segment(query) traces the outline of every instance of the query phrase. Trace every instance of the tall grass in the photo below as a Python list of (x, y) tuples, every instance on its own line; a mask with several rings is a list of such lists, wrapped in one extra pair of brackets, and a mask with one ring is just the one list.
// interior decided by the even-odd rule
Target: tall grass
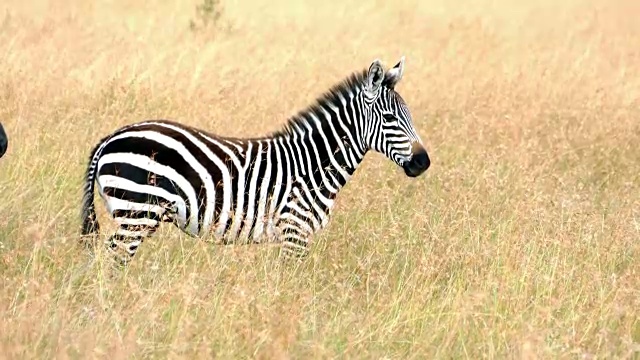
[[(10, 136), (10, 148), (0, 164), (0, 354), (8, 358), (125, 358), (134, 357), (305, 358), (637, 358), (640, 354), (640, 34), (638, 3), (620, 0), (465, 1), (419, 0), (354, 2), (262, 0), (226, 1), (217, 26), (194, 31), (190, 25), (199, 2), (171, 0), (152, 1), (6, 0), (0, 4), (0, 118)], [(403, 55), (407, 57), (405, 77), (397, 88), (408, 103), (433, 162), (425, 177), (410, 179), (381, 155), (372, 153), (340, 195), (330, 227), (314, 239), (312, 256), (300, 267), (284, 266), (276, 261), (276, 249), (269, 247), (218, 247), (192, 240), (168, 225), (144, 244), (129, 269), (117, 272), (99, 258), (93, 264), (78, 245), (80, 190), (90, 149), (98, 139), (123, 124), (150, 118), (170, 118), (232, 136), (253, 136), (273, 130), (334, 83), (379, 57), (390, 67)], [(100, 219), (106, 237), (113, 228), (100, 205)]]

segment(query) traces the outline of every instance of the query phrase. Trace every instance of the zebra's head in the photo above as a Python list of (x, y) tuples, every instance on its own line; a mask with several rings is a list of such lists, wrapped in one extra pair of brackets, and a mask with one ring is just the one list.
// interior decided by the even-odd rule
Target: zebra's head
[(426, 171), (430, 165), (430, 159), (414, 126), (410, 112), (405, 102), (395, 88), (397, 84), (402, 78), (404, 70), (404, 55), (399, 62), (392, 68), (386, 71), (378, 59), (374, 60), (369, 67), (363, 93), (364, 97), (366, 139), (369, 148), (381, 153), (404, 169), (405, 174), (410, 177), (417, 177)]

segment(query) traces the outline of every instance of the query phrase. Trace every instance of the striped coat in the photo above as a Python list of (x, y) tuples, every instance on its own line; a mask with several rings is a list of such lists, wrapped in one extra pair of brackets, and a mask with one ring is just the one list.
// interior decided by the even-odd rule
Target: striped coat
[(257, 138), (230, 138), (169, 120), (153, 120), (136, 123), (119, 129), (101, 140), (92, 151), (86, 177), (82, 216), (82, 234), (87, 235), (98, 231), (93, 197), (95, 184), (111, 215), (120, 227), (108, 240), (106, 245), (125, 262), (135, 254), (142, 241), (153, 233), (162, 222), (170, 222), (194, 237), (217, 239), (224, 244), (239, 243), (283, 242), (284, 255), (305, 256), (312, 235), (327, 225), (338, 192), (352, 176), (369, 150), (381, 152), (401, 167), (409, 177), (419, 176), (430, 166), (429, 158), (415, 129), (407, 105), (395, 90), (395, 84), (403, 77), (404, 57), (395, 67), (385, 72), (379, 61), (374, 61), (368, 69), (351, 75), (321, 96), (314, 104), (291, 118), (282, 130)]

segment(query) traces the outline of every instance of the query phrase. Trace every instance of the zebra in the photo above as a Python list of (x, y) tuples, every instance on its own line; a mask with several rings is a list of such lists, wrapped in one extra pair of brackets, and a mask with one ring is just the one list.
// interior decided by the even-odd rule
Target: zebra
[(0, 124), (0, 158), (3, 157), (6, 152), (8, 148), (8, 137), (1, 123)]
[(237, 244), (280, 243), (280, 257), (303, 259), (308, 255), (311, 237), (328, 224), (336, 196), (355, 172), (370, 149), (383, 154), (404, 170), (406, 176), (416, 178), (430, 167), (430, 158), (414, 126), (409, 108), (395, 88), (403, 76), (405, 60), (403, 55), (393, 68), (386, 71), (378, 57), (366, 68), (352, 73), (320, 96), (309, 106), (288, 119), (282, 128), (262, 137), (242, 138), (222, 136), (168, 119), (147, 120), (124, 126), (99, 141), (92, 151), (86, 172), (82, 204), (82, 236), (99, 232), (94, 201), (94, 184), (118, 228), (104, 244), (121, 264), (131, 261), (143, 240), (152, 235), (164, 221), (172, 223), (195, 239), (213, 239), (219, 244)]

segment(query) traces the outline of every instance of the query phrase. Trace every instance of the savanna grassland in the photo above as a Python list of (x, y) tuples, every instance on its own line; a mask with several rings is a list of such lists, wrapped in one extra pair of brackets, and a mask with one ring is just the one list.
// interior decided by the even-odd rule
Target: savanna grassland
[[(640, 2), (628, 0), (361, 1), (313, 1), (267, 0), (226, 1), (207, 11), (197, 11), (198, 0), (123, 0), (101, 1), (59, 0), (3, 0), (0, 6), (0, 118), (10, 137), (9, 151), (0, 162), (0, 352), (2, 358), (305, 358), (425, 359), (438, 358), (639, 358), (640, 352)], [(407, 102), (433, 162), (425, 176), (413, 180), (380, 154), (371, 153), (338, 198), (334, 216), (327, 229), (315, 238), (310, 259), (298, 266), (278, 264), (274, 247), (221, 247), (194, 241), (168, 225), (143, 245), (127, 270), (115, 270), (101, 257), (93, 263), (78, 244), (82, 180), (90, 150), (98, 139), (122, 125), (149, 118), (170, 118), (232, 136), (255, 136), (278, 129), (289, 116), (306, 106), (331, 85), (379, 58), (390, 67), (405, 54), (407, 70), (398, 89)], [(114, 230), (98, 199), (103, 236)]]

